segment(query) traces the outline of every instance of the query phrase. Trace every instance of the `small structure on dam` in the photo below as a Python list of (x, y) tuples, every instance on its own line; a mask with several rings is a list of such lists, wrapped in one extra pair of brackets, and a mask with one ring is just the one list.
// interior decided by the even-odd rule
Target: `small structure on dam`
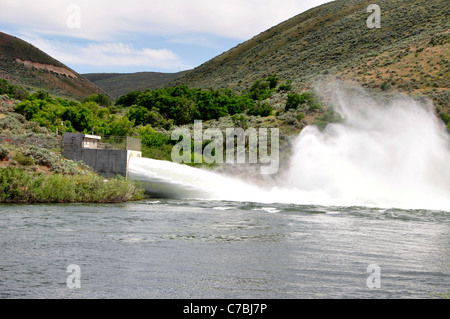
[(106, 140), (104, 144), (101, 136), (75, 133), (64, 133), (63, 150), (62, 155), (70, 160), (82, 161), (95, 170), (96, 172), (105, 177), (111, 177), (117, 175), (128, 177), (128, 170), (129, 162), (131, 157), (142, 157), (141, 146), (141, 140), (136, 138), (128, 137), (122, 137)]

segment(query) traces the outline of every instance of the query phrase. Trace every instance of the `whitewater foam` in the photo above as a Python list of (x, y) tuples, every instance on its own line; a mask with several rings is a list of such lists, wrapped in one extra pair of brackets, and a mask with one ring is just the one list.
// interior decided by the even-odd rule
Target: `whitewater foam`
[(289, 167), (277, 180), (277, 185), (269, 189), (216, 173), (178, 164), (148, 159), (133, 159), (130, 165), (130, 177), (146, 182), (149, 190), (171, 197), (175, 197), (270, 203), (282, 203), (347, 206), (393, 207), (411, 209), (433, 209), (450, 211), (450, 139), (445, 127), (436, 116), (430, 103), (420, 102), (410, 97), (398, 97), (387, 102), (380, 102), (362, 90), (350, 92), (339, 88), (334, 90), (331, 103), (334, 109), (344, 120), (340, 123), (329, 124), (322, 132), (315, 126), (309, 126), (304, 129), (295, 141)]

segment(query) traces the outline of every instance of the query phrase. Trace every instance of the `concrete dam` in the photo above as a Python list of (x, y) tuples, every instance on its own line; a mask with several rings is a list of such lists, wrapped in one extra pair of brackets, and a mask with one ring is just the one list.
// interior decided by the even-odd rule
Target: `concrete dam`
[(105, 177), (110, 177), (120, 175), (128, 178), (128, 172), (130, 160), (133, 157), (142, 158), (141, 145), (141, 140), (136, 138), (126, 137), (125, 145), (120, 146), (124, 149), (118, 149), (114, 144), (106, 143), (102, 143), (102, 136), (74, 133), (65, 133), (63, 141), (63, 150), (62, 155), (66, 158), (77, 161), (81, 161), (94, 169), (99, 174)]

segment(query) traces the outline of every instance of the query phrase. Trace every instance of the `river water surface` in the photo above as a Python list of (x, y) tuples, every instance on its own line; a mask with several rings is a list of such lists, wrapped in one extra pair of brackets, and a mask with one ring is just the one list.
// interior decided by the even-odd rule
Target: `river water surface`
[[(241, 202), (157, 199), (113, 205), (0, 205), (0, 298), (269, 298), (273, 299), (300, 298), (446, 298), (450, 290), (450, 215), (443, 211), (383, 209), (358, 207), (330, 207), (283, 204), (261, 204)], [(79, 288), (70, 288), (72, 281), (74, 273), (79, 280)], [(78, 265), (79, 273), (68, 271), (69, 265)]]

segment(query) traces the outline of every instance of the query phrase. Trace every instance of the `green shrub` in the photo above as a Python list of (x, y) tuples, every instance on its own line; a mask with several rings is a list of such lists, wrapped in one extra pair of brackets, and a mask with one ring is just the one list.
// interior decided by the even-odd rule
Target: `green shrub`
[(266, 102), (262, 102), (258, 101), (253, 107), (249, 109), (247, 113), (250, 115), (257, 116), (265, 117), (271, 115), (273, 110), (273, 107)]
[(292, 82), (290, 79), (286, 84), (282, 84), (278, 87), (277, 91), (280, 92), (288, 92), (292, 90)]
[(0, 128), (2, 131), (2, 135), (8, 134), (11, 135), (19, 135), (23, 134), (24, 130), (21, 119), (15, 117), (14, 115), (19, 115), (17, 116), (21, 117), (21, 115), (12, 113), (7, 113), (5, 117), (4, 118), (0, 118)]
[(52, 163), (51, 170), (52, 172), (56, 174), (67, 175), (76, 175), (80, 172), (78, 168), (78, 164), (75, 162), (71, 160), (62, 160), (64, 161)]
[(269, 83), (263, 80), (257, 80), (251, 87), (249, 91), (249, 97), (256, 101), (259, 100), (264, 100), (270, 97), (272, 92)]
[(31, 147), (23, 152), (24, 155), (27, 156), (31, 157), (34, 161), (35, 164), (50, 167), (54, 166), (58, 161), (59, 157), (55, 154), (53, 153), (49, 150), (44, 148), (40, 148), (35, 146), (31, 146)]
[(389, 91), (391, 88), (391, 84), (388, 82), (383, 82), (380, 86), (381, 90), (384, 91)]
[(319, 102), (317, 97), (313, 93), (309, 92), (306, 92), (301, 94), (297, 93), (293, 93), (288, 95), (288, 99), (287, 99), (285, 107), (285, 111), (287, 111), (291, 109), (298, 109), (300, 105), (306, 104), (308, 106), (308, 110), (311, 111), (316, 111), (321, 109), (321, 106)]
[(450, 114), (448, 113), (443, 113), (441, 117), (441, 118), (445, 124), (450, 124)]
[(296, 93), (292, 93), (294, 94), (289, 94), (287, 99), (285, 107), (285, 111), (287, 111), (291, 109), (298, 109), (299, 106), (302, 100), (300, 94)]
[(112, 104), (110, 99), (105, 94), (101, 93), (99, 94), (93, 94), (87, 97), (83, 100), (83, 103), (90, 102), (94, 102), (98, 104), (99, 105), (107, 107), (108, 106)]
[(9, 150), (5, 147), (2, 145), (0, 145), (0, 161), (4, 160), (5, 159), (9, 159)]
[(0, 168), (0, 201), (16, 200), (18, 201), (26, 199), (24, 190), (30, 182), (31, 178), (24, 170), (10, 167), (6, 168)]
[(289, 110), (280, 115), (279, 116), (278, 118), (285, 124), (294, 126), (298, 124), (298, 116), (294, 110)]
[(142, 106), (137, 106), (135, 105), (129, 109), (127, 115), (130, 120), (135, 122), (135, 125), (139, 126), (140, 125), (150, 125), (153, 127), (161, 127), (167, 130), (171, 129), (174, 124), (174, 119), (166, 119), (159, 113), (159, 109), (155, 108), (149, 110)]
[(300, 122), (305, 119), (305, 114), (303, 113), (298, 113), (296, 117), (296, 119)]
[(68, 176), (70, 175), (55, 174), (47, 175), (42, 173), (28, 172), (23, 169), (10, 167), (6, 168), (0, 168), (0, 202), (54, 203), (85, 202), (112, 203), (142, 199), (144, 196), (144, 191), (137, 182), (130, 181), (120, 177), (111, 178), (106, 180), (102, 177), (95, 174)]
[(120, 97), (116, 100), (115, 105), (128, 106), (128, 107), (139, 104), (138, 103), (138, 100), (142, 93), (141, 91), (137, 91), (137, 90), (128, 93)]
[(164, 134), (157, 132), (150, 126), (145, 126), (147, 127), (142, 127), (138, 129), (138, 132), (140, 136), (142, 143), (150, 147), (158, 147), (171, 143), (171, 138), (168, 136)]
[(0, 95), (6, 94), (7, 95), (11, 98), (19, 100), (23, 100), (27, 98), (28, 96), (28, 92), (23, 87), (14, 85), (10, 85), (5, 79), (0, 79)]
[(18, 162), (18, 164), (25, 166), (30, 166), (35, 164), (32, 158), (23, 154), (22, 152), (18, 152), (14, 155), (13, 159)]
[(277, 86), (279, 81), (279, 77), (276, 75), (270, 75), (267, 79), (268, 85), (269, 83), (269, 88), (271, 89), (275, 89)]
[(127, 119), (129, 118), (125, 116), (118, 118), (113, 117), (112, 120), (109, 125), (109, 130), (108, 135), (125, 136), (129, 135), (132, 131), (134, 126), (134, 120)]
[(142, 146), (142, 156), (148, 158), (159, 160), (172, 161), (172, 154), (171, 156), (173, 145), (171, 144), (166, 144), (159, 147), (150, 147), (144, 144)]

